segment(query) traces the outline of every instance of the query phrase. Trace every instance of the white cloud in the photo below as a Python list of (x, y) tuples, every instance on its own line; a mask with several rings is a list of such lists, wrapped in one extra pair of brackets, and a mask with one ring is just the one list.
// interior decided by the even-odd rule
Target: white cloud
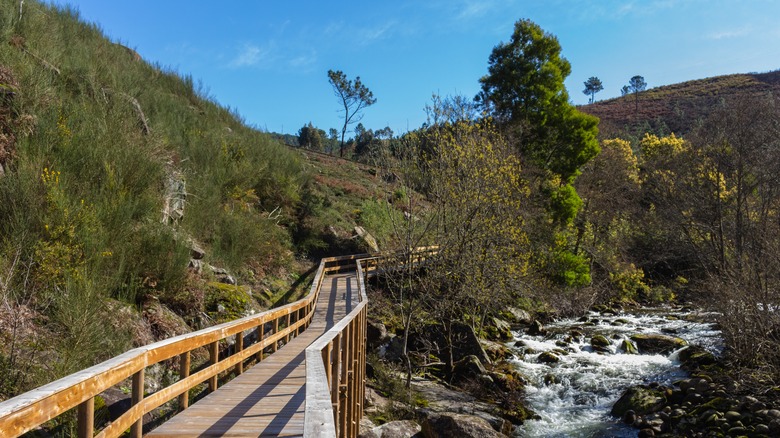
[(267, 63), (268, 59), (271, 57), (272, 49), (271, 45), (267, 45), (263, 47), (253, 44), (245, 43), (238, 54), (230, 61), (229, 66), (235, 68), (251, 66), (256, 66), (262, 63)]
[(459, 20), (466, 20), (476, 18), (482, 16), (492, 8), (494, 7), (494, 1), (477, 0), (475, 1), (467, 1), (461, 11), (458, 13), (457, 18)]
[(365, 44), (381, 38), (387, 34), (392, 28), (395, 24), (395, 21), (391, 21), (382, 25), (365, 28), (361, 29), (358, 33), (360, 37), (361, 42)]
[(288, 62), (289, 66), (297, 70), (301, 70), (308, 71), (316, 64), (317, 60), (317, 52), (312, 49), (309, 53), (305, 54), (292, 58)]
[(713, 40), (718, 40), (736, 38), (748, 35), (751, 29), (747, 26), (740, 28), (723, 30), (710, 33), (705, 38)]

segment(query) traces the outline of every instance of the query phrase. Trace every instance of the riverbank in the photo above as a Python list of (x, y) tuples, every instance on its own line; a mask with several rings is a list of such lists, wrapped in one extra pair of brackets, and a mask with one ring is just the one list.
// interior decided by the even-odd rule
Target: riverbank
[[(780, 389), (756, 394), (748, 378), (732, 375), (734, 369), (726, 365), (716, 315), (682, 307), (620, 310), (601, 308), (577, 319), (562, 319), (543, 325), (536, 321), (515, 322), (511, 329), (512, 338), (500, 344), (482, 339), (478, 341), (485, 354), (459, 360), (458, 375), (447, 384), (440, 379), (414, 378), (411, 386), (424, 402), (411, 409), (405, 418), (421, 436), (448, 436), (433, 432), (432, 421), (469, 424), (465, 429), (457, 429), (460, 436), (583, 437), (712, 436), (780, 436), (780, 410), (776, 409)], [(506, 398), (523, 405), (524, 418), (514, 417), (506, 411)], [(501, 387), (502, 377), (498, 371), (509, 371), (517, 385), (513, 388)], [(491, 334), (499, 338), (508, 329), (499, 321)], [(375, 433), (365, 427), (366, 437), (382, 437), (381, 429), (374, 426)], [(498, 394), (513, 395), (501, 400)]]

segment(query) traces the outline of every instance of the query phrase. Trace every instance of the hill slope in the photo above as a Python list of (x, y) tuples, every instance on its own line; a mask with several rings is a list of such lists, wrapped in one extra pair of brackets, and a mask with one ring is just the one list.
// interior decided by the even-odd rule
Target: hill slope
[(769, 93), (780, 95), (780, 70), (766, 73), (735, 74), (696, 80), (649, 89), (639, 94), (638, 108), (633, 95), (625, 96), (598, 102), (580, 107), (582, 111), (600, 117), (600, 128), (603, 134), (608, 136), (621, 131), (629, 131), (638, 126), (680, 134), (688, 133), (698, 120), (706, 117), (710, 111), (720, 100), (740, 96), (761, 95)]

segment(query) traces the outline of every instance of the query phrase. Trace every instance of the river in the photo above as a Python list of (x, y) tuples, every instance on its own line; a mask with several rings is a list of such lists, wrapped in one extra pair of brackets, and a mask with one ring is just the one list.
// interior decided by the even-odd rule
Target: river
[[(592, 312), (586, 318), (561, 320), (546, 326), (547, 333), (541, 337), (517, 333), (515, 341), (523, 341), (515, 349), (516, 354), (515, 365), (529, 380), (526, 390), (528, 405), (542, 418), (528, 421), (516, 431), (518, 437), (636, 437), (639, 431), (625, 425), (609, 414), (612, 405), (629, 386), (649, 382), (670, 383), (688, 375), (680, 368), (675, 351), (668, 356), (658, 355), (627, 354), (620, 347), (623, 340), (636, 333), (657, 333), (680, 337), (692, 344), (700, 345), (719, 355), (722, 348), (720, 333), (712, 322), (714, 315), (662, 309), (644, 309), (640, 312), (605, 315)], [(595, 352), (589, 340), (598, 333), (611, 341), (605, 352)], [(560, 362), (549, 364), (540, 362), (540, 353), (557, 351)], [(571, 340), (572, 329), (583, 335)]]

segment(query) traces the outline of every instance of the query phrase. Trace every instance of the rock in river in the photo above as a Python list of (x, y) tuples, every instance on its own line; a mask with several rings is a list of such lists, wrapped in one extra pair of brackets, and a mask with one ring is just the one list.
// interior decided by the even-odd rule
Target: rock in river
[(682, 338), (659, 334), (635, 334), (630, 337), (636, 344), (640, 352), (644, 354), (668, 354), (689, 344)]

